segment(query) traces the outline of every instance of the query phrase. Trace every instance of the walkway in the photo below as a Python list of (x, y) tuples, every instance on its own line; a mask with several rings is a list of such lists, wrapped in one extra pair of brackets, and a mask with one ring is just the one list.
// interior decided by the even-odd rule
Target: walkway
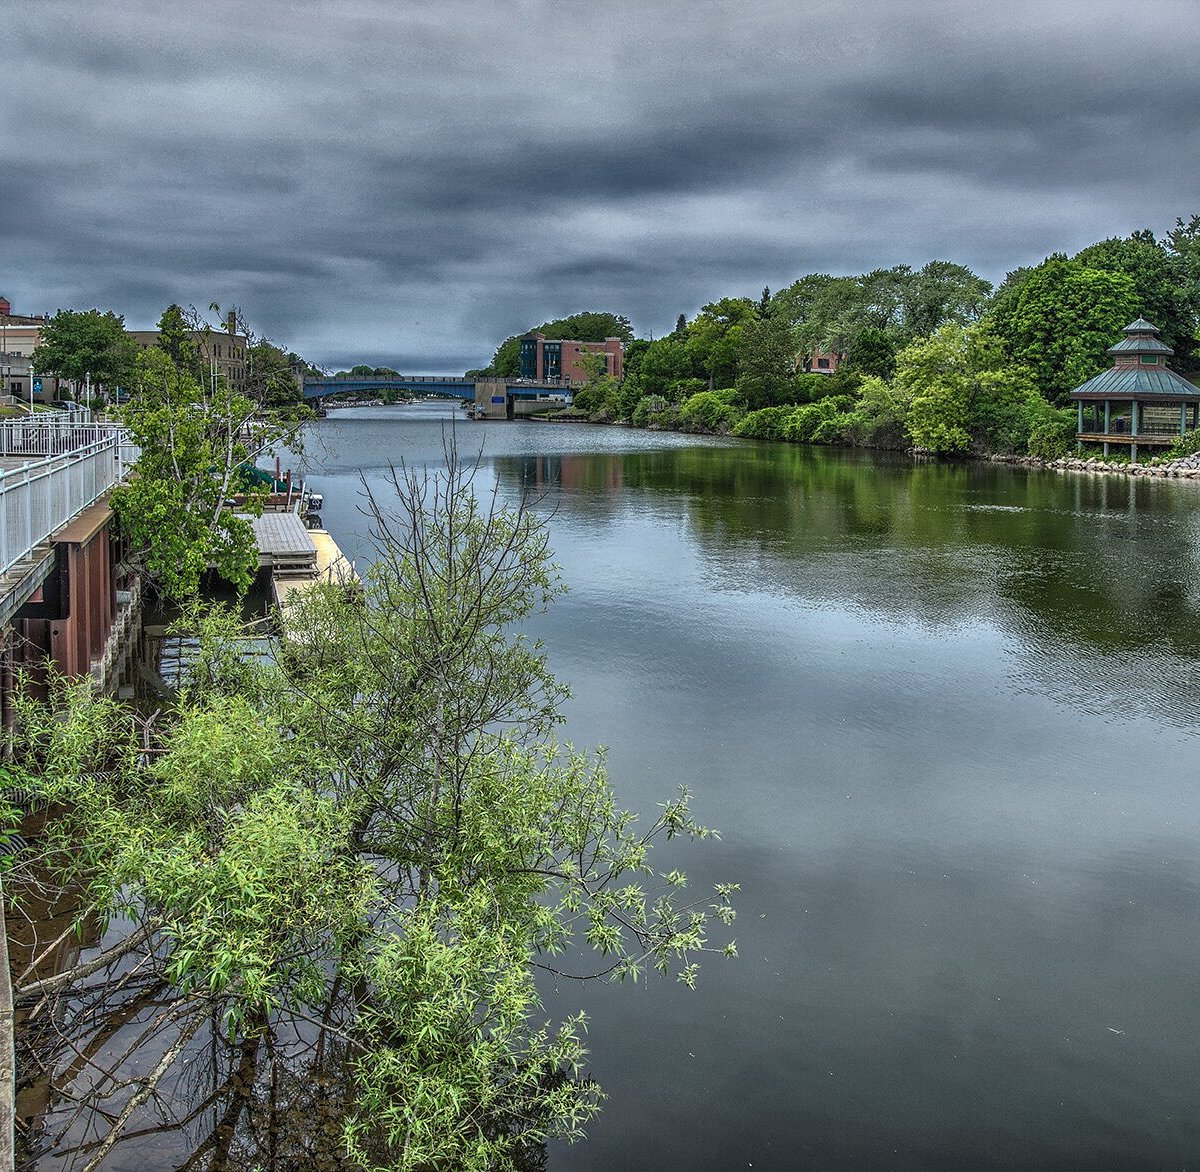
[(126, 475), (138, 453), (129, 443), (125, 430), (115, 425), (73, 422), (68, 419), (45, 419), (0, 421), (0, 624), (7, 623), (43, 582), (54, 562), (49, 538), (84, 510), (97, 502)]

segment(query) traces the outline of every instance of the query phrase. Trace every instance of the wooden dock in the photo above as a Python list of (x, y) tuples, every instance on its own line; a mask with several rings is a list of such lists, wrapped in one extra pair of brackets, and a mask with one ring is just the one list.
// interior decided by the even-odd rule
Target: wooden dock
[(259, 566), (271, 572), (273, 598), (282, 615), (302, 594), (317, 584), (330, 584), (357, 589), (362, 583), (352, 562), (343, 554), (330, 534), (324, 529), (309, 529), (296, 512), (268, 513), (252, 519), (259, 552)]
[(296, 511), (267, 513), (251, 519), (258, 548), (260, 569), (270, 569), (273, 578), (290, 576), (305, 577), (315, 575), (317, 568), (317, 549), (303, 520)]

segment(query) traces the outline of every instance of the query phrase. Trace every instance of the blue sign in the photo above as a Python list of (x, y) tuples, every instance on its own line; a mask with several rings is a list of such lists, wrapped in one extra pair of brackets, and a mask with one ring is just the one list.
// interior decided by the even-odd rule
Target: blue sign
[(33, 378), (33, 393), (41, 393), (43, 389), (43, 380), (40, 378)]
[(506, 396), (500, 395), (502, 396), (491, 396), (491, 404), (505, 404), (506, 400)]

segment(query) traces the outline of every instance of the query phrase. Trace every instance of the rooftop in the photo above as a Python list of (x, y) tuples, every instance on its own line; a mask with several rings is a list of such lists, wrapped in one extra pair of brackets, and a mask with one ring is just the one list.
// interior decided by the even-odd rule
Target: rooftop
[(1177, 401), (1183, 398), (1193, 401), (1200, 400), (1200, 388), (1165, 367), (1149, 368), (1110, 369), (1092, 378), (1070, 393), (1072, 399), (1097, 397), (1114, 399), (1125, 398), (1153, 399), (1157, 397)]

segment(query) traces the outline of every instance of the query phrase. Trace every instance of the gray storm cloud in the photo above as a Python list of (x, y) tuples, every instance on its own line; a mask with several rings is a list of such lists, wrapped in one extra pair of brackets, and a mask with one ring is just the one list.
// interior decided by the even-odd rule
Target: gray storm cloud
[(1187, 2), (1106, 3), (959, 2), (713, 3), (371, 2), (94, 4), (42, 2), (9, 11), (0, 56), (6, 80), (6, 165), (0, 173), (5, 263), (2, 292), (22, 311), (98, 305), (150, 326), (168, 301), (238, 303), (261, 331), (329, 366), (363, 360), (437, 372), (481, 364), (504, 335), (584, 307), (626, 312), (641, 332), (661, 332), (711, 298), (779, 287), (810, 271), (848, 272), (939, 257), (964, 262), (996, 281), (1013, 266), (1197, 211), (1200, 29)]

